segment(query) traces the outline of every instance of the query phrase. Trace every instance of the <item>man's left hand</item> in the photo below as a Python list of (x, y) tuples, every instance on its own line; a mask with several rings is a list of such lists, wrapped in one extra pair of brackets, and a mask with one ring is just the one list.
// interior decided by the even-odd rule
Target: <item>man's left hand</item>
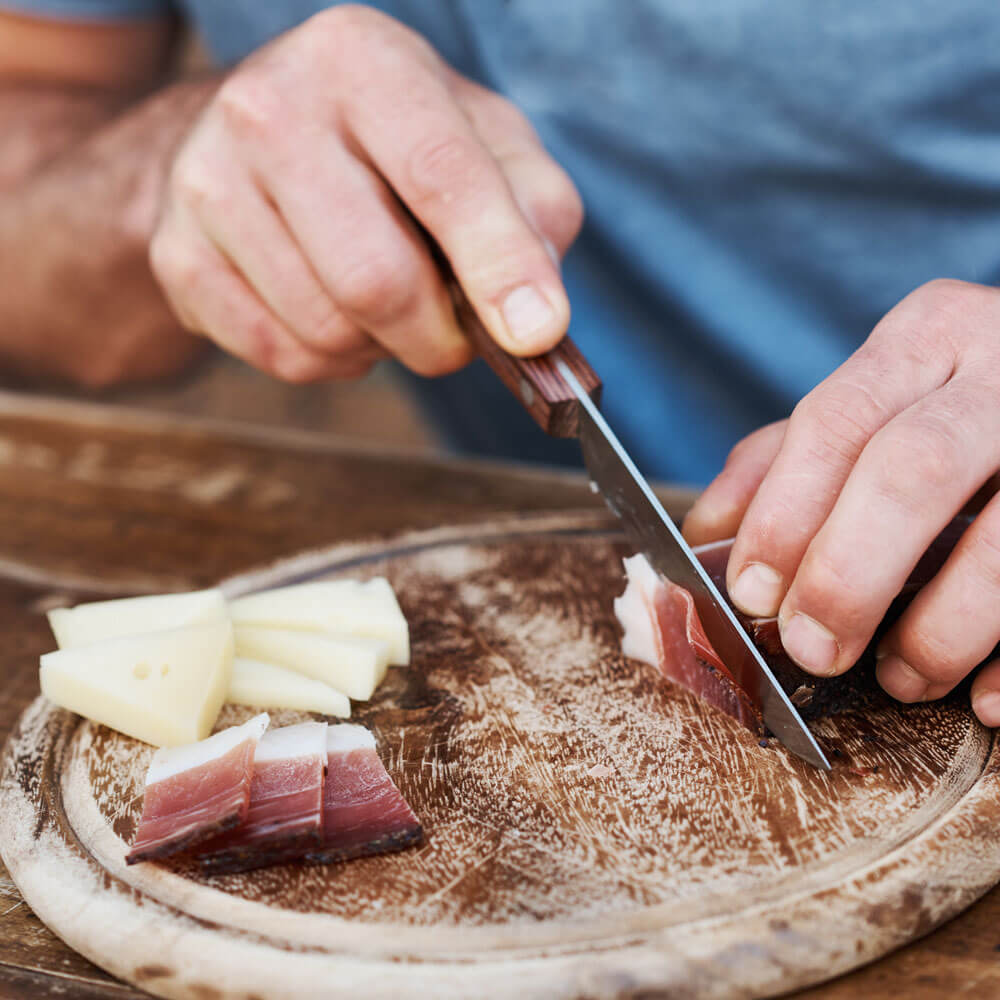
[[(688, 514), (684, 532), (692, 543), (736, 535), (726, 581), (733, 601), (743, 612), (760, 617), (777, 615), (786, 652), (808, 672), (825, 677), (842, 673), (856, 662), (922, 554), (946, 524), (1000, 468), (1000, 289), (941, 279), (922, 286), (889, 312), (855, 354), (799, 403), (788, 420), (761, 429), (736, 445), (724, 469)], [(940, 699), (991, 653), (1000, 638), (1000, 495), (990, 500), (960, 540), (942, 569), (921, 591), (879, 645), (877, 677), (884, 690), (902, 702)], [(1000, 659), (982, 668), (972, 686), (973, 709), (985, 725), (1000, 725)]]

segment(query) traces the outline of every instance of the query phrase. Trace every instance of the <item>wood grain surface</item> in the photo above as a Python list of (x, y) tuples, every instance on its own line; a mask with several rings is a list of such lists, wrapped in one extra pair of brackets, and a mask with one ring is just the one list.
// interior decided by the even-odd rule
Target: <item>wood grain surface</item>
[[(40, 612), (52, 600), (201, 584), (303, 548), (410, 528), (473, 520), (500, 511), (582, 507), (591, 503), (584, 478), (354, 450), (320, 437), (224, 428), (7, 396), (0, 399), (0, 629), (6, 676), (0, 695), (0, 727), (5, 734), (37, 692), (37, 655), (52, 644)], [(1000, 993), (1000, 893), (994, 891), (969, 911), (922, 940), (869, 967), (801, 995), (811, 998), (979, 995)], [(43, 926), (0, 871), (0, 997), (139, 997), (144, 993), (117, 982), (66, 947)], [(677, 513), (689, 498), (676, 494), (664, 497)], [(906, 921), (908, 914), (886, 914), (887, 921)]]

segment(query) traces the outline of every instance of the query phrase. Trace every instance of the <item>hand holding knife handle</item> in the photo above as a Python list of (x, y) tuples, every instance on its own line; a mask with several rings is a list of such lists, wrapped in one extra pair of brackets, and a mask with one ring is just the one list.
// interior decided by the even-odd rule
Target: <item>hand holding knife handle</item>
[(449, 274), (446, 279), (460, 326), (489, 366), (525, 408), (542, 430), (554, 437), (578, 437), (580, 404), (575, 393), (556, 370), (556, 360), (562, 360), (570, 368), (595, 404), (599, 401), (601, 381), (572, 340), (567, 335), (550, 351), (534, 358), (519, 358), (508, 353), (494, 341), (481, 322), (454, 277)]

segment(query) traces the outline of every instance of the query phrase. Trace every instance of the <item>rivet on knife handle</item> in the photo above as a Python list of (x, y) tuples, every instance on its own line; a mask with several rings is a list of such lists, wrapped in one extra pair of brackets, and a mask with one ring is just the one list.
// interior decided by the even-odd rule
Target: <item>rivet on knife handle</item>
[(560, 359), (571, 369), (592, 400), (599, 402), (601, 381), (568, 335), (553, 349), (539, 356), (525, 359), (508, 354), (490, 336), (455, 281), (449, 281), (449, 287), (459, 324), (490, 367), (545, 432), (555, 437), (577, 437), (580, 405), (575, 392), (557, 371), (556, 362)]

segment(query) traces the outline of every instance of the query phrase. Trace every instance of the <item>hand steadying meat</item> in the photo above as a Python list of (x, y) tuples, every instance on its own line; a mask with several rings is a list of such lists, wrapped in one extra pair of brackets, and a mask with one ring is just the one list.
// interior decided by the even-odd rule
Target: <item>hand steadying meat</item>
[[(819, 676), (843, 673), (856, 661), (915, 563), (935, 536), (1000, 467), (1000, 290), (943, 279), (920, 287), (889, 312), (855, 354), (799, 403), (789, 420), (762, 428), (736, 445), (724, 469), (688, 515), (684, 533), (695, 543), (737, 534), (726, 581), (734, 603), (757, 617), (778, 614), (784, 648), (804, 669)], [(941, 698), (987, 656), (1000, 638), (1000, 496), (989, 502), (967, 531), (938, 575), (925, 587), (879, 647), (878, 680), (889, 694), (906, 703)], [(1000, 660), (984, 666), (972, 686), (975, 713), (987, 725), (1000, 725)]]
[(182, 323), (264, 370), (290, 381), (356, 376), (390, 353), (425, 376), (451, 372), (471, 359), (473, 352), (457, 326), (445, 287), (405, 206), (438, 242), (488, 330), (509, 352), (532, 355), (554, 346), (568, 327), (569, 305), (559, 276), (558, 257), (576, 236), (582, 213), (579, 197), (564, 171), (546, 154), (529, 123), (511, 103), (451, 71), (422, 38), (387, 16), (365, 7), (339, 6), (322, 13), (257, 52), (226, 79), (181, 148), (172, 169), (163, 213), (151, 245), (152, 267)]

